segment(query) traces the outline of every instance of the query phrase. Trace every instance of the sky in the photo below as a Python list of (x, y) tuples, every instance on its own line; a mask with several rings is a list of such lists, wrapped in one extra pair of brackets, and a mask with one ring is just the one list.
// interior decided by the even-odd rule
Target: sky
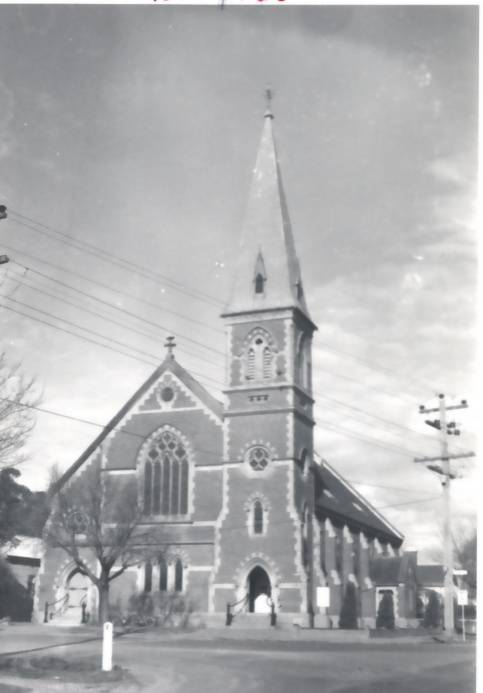
[[(109, 420), (164, 357), (166, 335), (176, 335), (176, 358), (220, 399), (225, 373), (221, 311), (229, 293), (252, 171), (262, 127), (266, 85), (273, 89), (274, 130), (309, 310), (319, 328), (314, 341), (314, 386), (316, 401), (316, 449), (406, 536), (405, 545), (431, 558), (441, 543), (442, 507), (440, 478), (413, 461), (414, 457), (439, 454), (437, 435), (418, 413), (418, 405), (435, 406), (442, 391), (450, 404), (467, 398), (471, 407), (455, 412), (462, 436), (449, 440), (452, 452), (475, 450), (476, 256), (477, 51), (478, 9), (470, 6), (420, 6), (232, 7), (221, 7), (0, 5), (0, 202), (8, 206), (8, 219), (0, 221), (0, 253), (8, 253), (11, 263), (0, 266), (1, 348), (38, 382), (44, 409), (101, 424)], [(39, 412), (22, 471), (25, 484), (44, 489), (53, 464), (65, 470), (100, 431), (93, 425)], [(451, 484), (455, 528), (471, 527), (476, 507), (474, 459), (453, 463), (460, 477)]]

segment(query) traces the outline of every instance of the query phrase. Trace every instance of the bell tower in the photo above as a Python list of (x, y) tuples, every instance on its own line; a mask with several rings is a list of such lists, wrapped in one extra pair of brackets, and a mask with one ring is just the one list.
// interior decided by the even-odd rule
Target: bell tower
[[(264, 124), (245, 215), (231, 294), (222, 316), (226, 325), (228, 366), (224, 423), (224, 507), (219, 520), (215, 561), (214, 602), (216, 611), (224, 609), (226, 602), (248, 594), (247, 604), (257, 604), (255, 590), (266, 589), (280, 614), (307, 612), (312, 600), (311, 521), (314, 505), (311, 463), (313, 456), (313, 408), (311, 362), (312, 335), (316, 329), (307, 308), (273, 134), (273, 117), (269, 92)], [(252, 576), (263, 572), (269, 579), (259, 583)], [(266, 586), (253, 588), (253, 583)]]

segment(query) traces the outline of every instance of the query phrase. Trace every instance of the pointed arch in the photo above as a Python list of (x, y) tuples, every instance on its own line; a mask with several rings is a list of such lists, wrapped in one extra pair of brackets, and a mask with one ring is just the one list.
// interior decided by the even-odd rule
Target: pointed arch
[(168, 590), (168, 565), (166, 560), (162, 555), (159, 559), (159, 591), (163, 592)]
[(144, 515), (171, 516), (188, 515), (190, 506), (189, 500), (190, 480), (190, 460), (192, 456), (188, 442), (180, 432), (169, 425), (165, 425), (154, 433), (144, 444), (139, 454), (142, 484), (142, 506)]
[(260, 500), (255, 500), (253, 508), (253, 530), (254, 534), (264, 534), (264, 511), (263, 506)]
[(148, 593), (152, 591), (152, 585), (153, 567), (151, 561), (146, 561), (144, 568), (144, 592)]
[(263, 294), (265, 289), (266, 275), (264, 261), (261, 252), (259, 252), (257, 258), (255, 265), (254, 280), (254, 284), (255, 294)]
[(311, 348), (310, 339), (307, 334), (301, 333), (299, 336), (296, 354), (296, 375), (297, 381), (304, 389), (311, 389)]
[(176, 592), (183, 592), (183, 564), (181, 558), (178, 557), (175, 562), (174, 579), (174, 588)]
[(274, 370), (276, 351), (274, 341), (270, 333), (263, 328), (257, 327), (250, 332), (244, 342), (242, 357), (244, 364), (245, 380), (263, 381), (272, 379), (275, 375)]

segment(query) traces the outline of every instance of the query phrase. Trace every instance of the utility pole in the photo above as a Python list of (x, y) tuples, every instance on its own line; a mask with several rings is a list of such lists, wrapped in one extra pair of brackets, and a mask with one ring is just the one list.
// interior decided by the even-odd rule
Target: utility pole
[[(5, 205), (0, 205), (0, 220), (6, 219), (7, 217), (7, 209)], [(5, 254), (0, 254), (0, 265), (5, 264), (9, 262), (9, 257)]]
[[(447, 422), (447, 411), (468, 408), (467, 400), (461, 400), (461, 404), (446, 406), (445, 394), (439, 394), (439, 407), (427, 409), (423, 404), (419, 408), (419, 413), (426, 414), (435, 412), (439, 413), (439, 419), (425, 420), (426, 424), (440, 431), (441, 456), (437, 457), (414, 458), (414, 462), (427, 464), (428, 469), (442, 476), (444, 524), (444, 573), (445, 577), (444, 588), (444, 627), (448, 638), (452, 638), (454, 631), (454, 620), (453, 597), (454, 588), (453, 579), (453, 554), (451, 526), (450, 481), (456, 477), (451, 470), (450, 460), (470, 457), (474, 456), (475, 452), (462, 453), (450, 455), (448, 449), (448, 435), (460, 436), (460, 432), (454, 421)], [(443, 466), (427, 463), (441, 461)]]

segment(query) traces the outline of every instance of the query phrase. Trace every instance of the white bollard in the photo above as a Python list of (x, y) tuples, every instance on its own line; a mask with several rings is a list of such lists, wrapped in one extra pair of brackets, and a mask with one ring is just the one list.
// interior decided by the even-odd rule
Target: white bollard
[(110, 622), (105, 622), (103, 628), (103, 635), (102, 658), (102, 671), (112, 671), (112, 660), (113, 638), (113, 624)]

